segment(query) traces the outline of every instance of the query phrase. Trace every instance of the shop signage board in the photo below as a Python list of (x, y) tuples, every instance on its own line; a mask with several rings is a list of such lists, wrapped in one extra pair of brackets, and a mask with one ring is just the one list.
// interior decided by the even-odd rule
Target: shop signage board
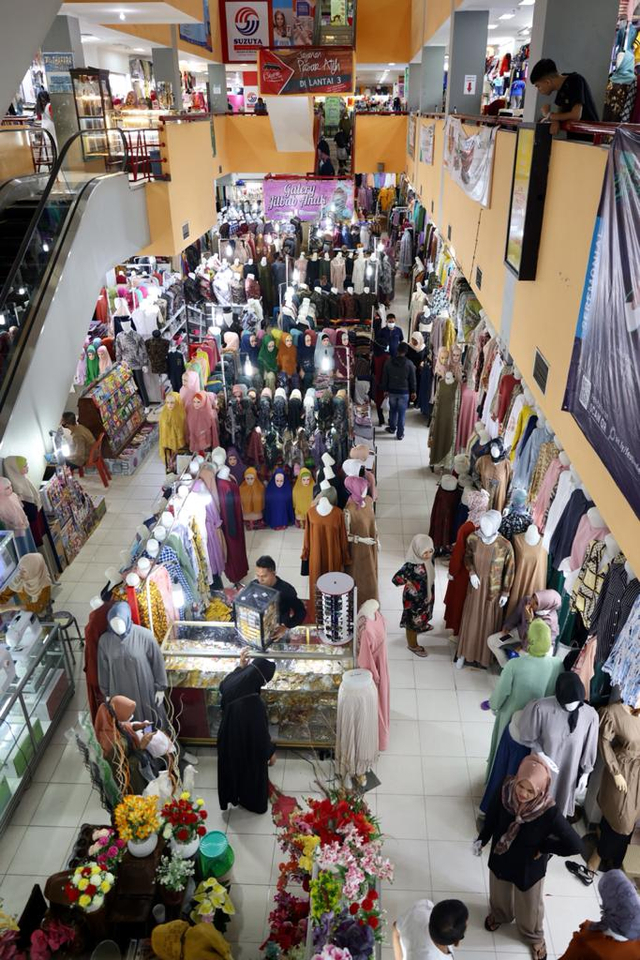
[(261, 95), (321, 95), (341, 93), (348, 94), (353, 93), (355, 80), (354, 53), (350, 48), (312, 47), (301, 49), (263, 49), (259, 51), (258, 72)]
[(419, 161), (432, 166), (434, 159), (434, 151), (435, 123), (420, 127), (420, 148)]
[(269, 3), (265, 0), (257, 0), (257, 2), (244, 2), (244, 0), (221, 0), (222, 12), (221, 23), (224, 28), (224, 39), (226, 39), (226, 62), (240, 62), (255, 61), (257, 49), (269, 47), (270, 42)]
[(496, 133), (497, 127), (481, 127), (472, 135), (467, 135), (459, 119), (449, 116), (446, 121), (444, 133), (444, 165), (449, 174), (465, 193), (485, 207), (490, 207), (491, 187)]
[(354, 184), (352, 179), (338, 179), (302, 178), (266, 178), (263, 183), (264, 215), (266, 220), (283, 220), (296, 216), (305, 221), (314, 221), (330, 216), (339, 220), (351, 219), (354, 212)]
[(464, 80), (464, 87), (463, 91), (464, 95), (475, 95), (476, 91), (477, 75), (465, 75)]
[(43, 52), (42, 57), (47, 83), (47, 87), (49, 94), (60, 94), (71, 93), (73, 89), (70, 70), (74, 68), (74, 63), (73, 54), (69, 52)]
[(640, 245), (640, 135), (618, 127), (609, 151), (603, 186), (592, 239), (563, 409), (570, 412), (638, 517), (640, 512), (640, 359), (638, 340), (640, 333)]
[(540, 124), (535, 125), (522, 125), (518, 130), (512, 182), (511, 199), (505, 258), (505, 263), (520, 280), (535, 280), (545, 200), (551, 146), (550, 125)]

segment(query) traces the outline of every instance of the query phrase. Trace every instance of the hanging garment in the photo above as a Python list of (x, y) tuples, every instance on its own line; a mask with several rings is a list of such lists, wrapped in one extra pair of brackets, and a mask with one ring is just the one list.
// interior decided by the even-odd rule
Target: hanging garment
[[(633, 833), (636, 823), (640, 817), (640, 716), (635, 716), (620, 702), (601, 708), (600, 716), (599, 749), (605, 765), (598, 797), (598, 803), (606, 820), (617, 833), (624, 835)], [(627, 789), (623, 792), (615, 785), (614, 776), (621, 776), (625, 778)]]
[(570, 470), (565, 470), (561, 472), (558, 482), (555, 495), (549, 507), (544, 533), (543, 540), (544, 547), (549, 551), (552, 538), (554, 534), (566, 507), (576, 487), (577, 482)]
[(567, 471), (568, 467), (563, 466), (557, 456), (550, 464), (543, 478), (532, 509), (532, 517), (534, 522), (542, 534), (546, 533), (546, 528), (550, 507), (556, 493), (560, 477), (562, 473)]
[(367, 263), (363, 256), (358, 256), (354, 261), (352, 281), (353, 288), (356, 295), (360, 295), (364, 293), (366, 265)]
[(529, 487), (528, 500), (531, 505), (535, 503), (545, 477), (553, 461), (557, 459), (559, 452), (557, 447), (554, 441), (548, 441), (541, 445), (535, 465), (529, 483)]
[(462, 388), (456, 435), (456, 453), (460, 453), (465, 450), (470, 437), (473, 431), (477, 416), (476, 412), (478, 403), (478, 394), (467, 385), (465, 384)]
[(590, 520), (588, 511), (580, 520), (571, 548), (571, 554), (561, 562), (559, 570), (566, 575), (565, 589), (570, 593), (579, 574), (590, 543), (594, 541), (603, 541), (610, 532), (607, 526), (594, 526)]
[(454, 518), (461, 496), (461, 490), (457, 486), (452, 490), (447, 490), (440, 484), (437, 489), (431, 512), (429, 534), (433, 540), (435, 553), (438, 555), (449, 550), (454, 540), (453, 531)]
[(515, 573), (514, 554), (511, 544), (499, 535), (493, 543), (487, 544), (475, 533), (468, 537), (465, 555), (465, 565), (470, 575), (475, 573), (480, 578), (480, 586), (475, 590), (469, 582), (459, 633), (458, 656), (486, 667), (491, 663), (492, 655), (486, 640), (500, 629), (503, 621), (503, 609), (499, 604), (501, 595), (510, 595)]
[(371, 673), (367, 670), (369, 680), (365, 683), (350, 683), (343, 680), (338, 691), (337, 723), (335, 757), (339, 774), (343, 777), (364, 776), (374, 765), (378, 757), (379, 749), (378, 722), (378, 692)]
[(445, 608), (445, 626), (453, 631), (454, 635), (458, 636), (469, 580), (469, 573), (464, 563), (467, 542), (468, 536), (476, 530), (476, 524), (468, 519), (458, 531), (456, 540), (449, 563), (449, 574), (453, 579), (449, 580), (444, 600)]
[(387, 657), (386, 634), (386, 624), (383, 616), (378, 609), (373, 619), (365, 616), (360, 616), (357, 623), (358, 635), (358, 668), (370, 670), (377, 689), (378, 697), (378, 746), (380, 751), (385, 751), (388, 745), (390, 724), (390, 682)]
[(570, 602), (572, 611), (579, 613), (586, 629), (590, 629), (597, 601), (602, 589), (606, 575), (612, 562), (624, 563), (624, 558), (620, 555), (612, 561), (608, 558), (604, 541), (600, 540), (593, 540), (588, 546), (582, 566), (573, 588)]
[(605, 662), (621, 630), (628, 618), (636, 599), (640, 594), (640, 583), (637, 579), (629, 580), (622, 556), (610, 565), (603, 583), (601, 592), (596, 604), (590, 630), (598, 639), (596, 663)]
[(508, 489), (511, 476), (511, 464), (508, 457), (494, 463), (490, 454), (485, 454), (476, 461), (476, 469), (480, 477), (481, 485), (490, 495), (489, 509), (496, 510), (502, 512), (506, 503)]
[(430, 466), (442, 466), (446, 469), (452, 467), (455, 451), (455, 438), (460, 394), (459, 385), (456, 380), (449, 384), (442, 378), (438, 384), (435, 404), (429, 434)]
[(548, 555), (542, 544), (541, 540), (535, 545), (528, 544), (524, 534), (518, 534), (513, 539), (515, 574), (506, 610), (506, 616), (510, 617), (522, 599), (545, 589), (547, 577)]
[[(370, 496), (365, 496), (363, 505), (359, 506), (350, 498), (344, 509), (344, 517), (351, 561), (344, 569), (356, 581), (358, 606), (369, 600), (378, 600), (378, 543), (373, 502)], [(362, 478), (364, 483), (366, 488), (366, 480)]]
[(570, 556), (572, 545), (579, 525), (582, 518), (590, 508), (594, 506), (593, 501), (589, 500), (581, 488), (574, 490), (561, 516), (550, 542), (549, 549), (549, 554), (553, 567), (558, 570), (563, 559)]
[(312, 506), (307, 513), (307, 522), (305, 526), (303, 547), (301, 558), (308, 563), (309, 589), (309, 598), (314, 602), (316, 581), (323, 574), (329, 572), (342, 572), (350, 560), (349, 549), (342, 510), (335, 506), (326, 517), (317, 512), (317, 507)]
[(219, 477), (216, 481), (220, 503), (220, 512), (227, 551), (225, 574), (232, 583), (237, 583), (247, 574), (249, 569), (246, 551), (245, 538), (239, 490), (238, 486), (234, 479), (225, 480)]
[(346, 264), (344, 258), (335, 256), (331, 263), (330, 267), (331, 281), (331, 286), (337, 288), (339, 294), (343, 293), (346, 273)]

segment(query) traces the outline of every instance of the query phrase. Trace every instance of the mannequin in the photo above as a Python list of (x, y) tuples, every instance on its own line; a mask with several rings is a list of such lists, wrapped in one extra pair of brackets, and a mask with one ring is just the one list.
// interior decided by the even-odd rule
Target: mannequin
[(19, 498), (14, 492), (10, 480), (5, 477), (0, 477), (0, 520), (4, 528), (14, 532), (14, 538), (19, 557), (36, 551), (35, 544), (29, 526), (29, 521)]
[(244, 522), (247, 529), (260, 528), (264, 526), (263, 521), (265, 497), (265, 488), (254, 467), (249, 467), (244, 472), (244, 478), (239, 489)]
[(515, 574), (514, 553), (511, 544), (499, 534), (501, 515), (497, 510), (490, 510), (480, 518), (478, 533), (470, 534), (467, 543), (464, 562), (469, 574), (469, 582), (461, 622), (456, 666), (462, 668), (466, 660), (474, 661), (487, 668), (491, 661), (491, 652), (485, 640), (500, 628), (503, 618), (503, 609), (507, 604)]
[(356, 295), (361, 295), (364, 291), (364, 286), (366, 267), (366, 262), (364, 256), (364, 250), (359, 249), (353, 267), (352, 283)]
[(290, 482), (282, 469), (278, 468), (274, 472), (272, 477), (266, 489), (265, 498), (265, 509), (264, 513), (266, 524), (272, 529), (281, 531), (295, 522), (292, 498), (292, 491)]
[(509, 506), (505, 508), (504, 515), (500, 530), (500, 533), (512, 542), (515, 536), (525, 532), (532, 524), (532, 518), (526, 506), (527, 493), (523, 488), (513, 489)]
[(40, 494), (29, 478), (29, 464), (26, 458), (22, 456), (6, 456), (3, 461), (3, 472), (5, 476), (11, 483), (13, 491), (19, 499), (23, 510), (27, 517), (36, 547), (41, 546), (45, 532), (45, 522)]
[(447, 628), (452, 630), (454, 635), (458, 635), (469, 581), (469, 573), (464, 563), (464, 559), (468, 537), (476, 530), (482, 515), (486, 512), (489, 496), (485, 490), (470, 490), (466, 495), (468, 510), (468, 517), (458, 531), (455, 544), (450, 558), (448, 577), (449, 582), (445, 596), (445, 624)]
[(388, 745), (390, 720), (390, 687), (386, 643), (386, 623), (380, 611), (378, 600), (370, 599), (361, 605), (357, 618), (358, 646), (358, 667), (371, 671), (378, 693), (378, 734), (379, 750), (384, 751)]
[(309, 575), (309, 597), (313, 604), (315, 596), (315, 584), (318, 577), (327, 572), (341, 572), (350, 561), (349, 549), (342, 512), (338, 507), (334, 508), (326, 496), (321, 496), (315, 506), (311, 506), (307, 514), (301, 558), (303, 575)]
[(167, 473), (174, 472), (176, 464), (176, 454), (187, 446), (186, 429), (186, 420), (184, 408), (178, 393), (171, 391), (166, 395), (164, 404), (159, 416), (159, 451)]
[(459, 385), (452, 372), (448, 370), (438, 384), (429, 437), (430, 459), (431, 468), (441, 465), (447, 470), (452, 466), (455, 452), (456, 427), (458, 416), (460, 393)]
[(491, 442), (489, 453), (482, 456), (476, 461), (476, 470), (479, 475), (482, 487), (490, 493), (490, 509), (502, 511), (506, 503), (507, 493), (512, 471), (511, 464), (505, 453), (502, 442), (499, 438)]
[(308, 511), (311, 506), (313, 498), (313, 476), (309, 468), (303, 467), (298, 475), (296, 482), (293, 488), (292, 495), (296, 526), (303, 528), (306, 523), (306, 519)]
[(436, 556), (449, 553), (454, 539), (452, 532), (455, 512), (460, 500), (460, 494), (456, 477), (449, 473), (444, 473), (441, 478), (434, 500), (431, 512), (429, 534), (433, 540), (435, 553)]
[(515, 563), (515, 575), (506, 612), (507, 618), (513, 613), (521, 599), (544, 589), (547, 581), (547, 573), (548, 555), (542, 544), (542, 540), (535, 524), (530, 524), (524, 534), (517, 534), (513, 539), (513, 544)]
[(249, 569), (246, 551), (245, 538), (239, 489), (237, 482), (231, 475), (229, 467), (225, 464), (217, 469), (216, 483), (220, 504), (220, 514), (226, 547), (226, 560), (224, 572), (228, 579), (233, 583), (238, 583), (247, 574)]
[(198, 391), (186, 409), (186, 419), (189, 448), (192, 453), (201, 453), (217, 446), (219, 442), (217, 413), (209, 401), (207, 393)]
[(160, 549), (160, 545), (158, 540), (154, 537), (150, 537), (147, 541), (145, 547), (145, 551), (151, 559), (155, 560), (157, 557)]
[(98, 681), (103, 698), (109, 698), (117, 694), (127, 696), (136, 702), (135, 718), (139, 721), (153, 722), (166, 730), (167, 724), (164, 703), (164, 692), (168, 685), (164, 662), (160, 647), (151, 631), (132, 623), (130, 608), (127, 603), (121, 602), (112, 605), (107, 614), (107, 631), (100, 636), (98, 647)]
[(342, 293), (344, 289), (344, 284), (346, 273), (346, 264), (342, 252), (339, 250), (337, 254), (331, 262), (331, 268), (330, 270), (332, 286), (336, 288), (336, 293)]
[(133, 330), (131, 320), (121, 320), (121, 331), (116, 338), (115, 345), (117, 362), (126, 361), (131, 369), (133, 377), (145, 408), (150, 403), (142, 374), (148, 370), (148, 356), (144, 340), (140, 334)]
[(338, 694), (338, 704), (336, 742), (336, 766), (341, 777), (363, 777), (373, 766), (377, 760), (379, 748), (378, 723), (378, 694), (372, 674), (368, 669), (357, 669), (344, 672)]
[(350, 546), (351, 562), (346, 568), (346, 572), (352, 576), (356, 582), (358, 602), (364, 603), (369, 600), (378, 600), (378, 541), (372, 498), (367, 495), (368, 485), (365, 477), (348, 477), (345, 481), (345, 487), (350, 495), (344, 510), (344, 517), (348, 542)]

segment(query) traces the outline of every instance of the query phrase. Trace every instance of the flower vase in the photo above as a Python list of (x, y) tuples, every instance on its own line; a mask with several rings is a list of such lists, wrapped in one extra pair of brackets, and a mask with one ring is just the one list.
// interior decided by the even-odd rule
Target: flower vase
[(180, 907), (185, 897), (185, 888), (178, 891), (172, 890), (159, 883), (158, 890), (162, 903), (167, 907)]
[(157, 833), (153, 833), (143, 841), (137, 841), (129, 840), (127, 844), (128, 849), (132, 856), (139, 858), (143, 858), (148, 856), (153, 853), (156, 848), (158, 841), (158, 837)]
[(182, 843), (176, 840), (172, 837), (170, 841), (170, 848), (172, 853), (181, 859), (189, 859), (197, 853), (200, 845), (200, 837), (196, 836), (193, 840), (187, 843)]

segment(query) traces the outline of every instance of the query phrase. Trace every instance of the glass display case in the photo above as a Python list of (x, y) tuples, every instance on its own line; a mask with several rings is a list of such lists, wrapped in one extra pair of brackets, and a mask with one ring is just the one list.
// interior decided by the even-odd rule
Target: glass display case
[[(342, 646), (325, 644), (314, 625), (293, 628), (263, 652), (258, 649), (254, 652), (275, 661), (277, 669), (273, 679), (263, 690), (262, 695), (267, 707), (272, 739), (280, 747), (313, 747), (331, 749), (335, 746), (338, 690), (344, 673), (355, 666), (355, 639)], [(175, 622), (169, 629), (162, 646), (174, 712), (174, 723), (182, 740), (215, 744), (220, 721), (219, 684), (237, 666), (240, 653), (246, 644), (232, 623)]]
[[(115, 137), (110, 137), (104, 132), (115, 127), (114, 109), (109, 81), (109, 71), (95, 68), (75, 68), (70, 71), (72, 80), (74, 99), (79, 129), (87, 134), (81, 138), (84, 160), (104, 158), (107, 162), (122, 160), (122, 149)], [(113, 156), (114, 149), (119, 152), (119, 156)]]
[(0, 716), (0, 834), (4, 829), (23, 794), (32, 781), (34, 771), (71, 699), (74, 691), (73, 671), (57, 626), (43, 623), (40, 634), (14, 643), (13, 648), (9, 649), (3, 639), (0, 643)]

